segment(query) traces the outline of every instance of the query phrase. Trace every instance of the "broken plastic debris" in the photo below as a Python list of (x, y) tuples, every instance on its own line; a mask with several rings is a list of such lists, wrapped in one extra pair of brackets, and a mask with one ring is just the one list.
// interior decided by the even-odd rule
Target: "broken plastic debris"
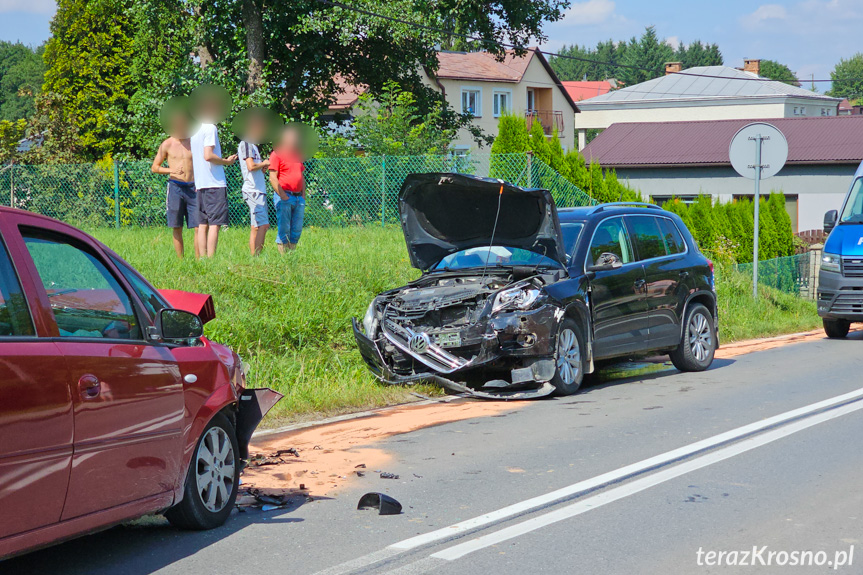
[(379, 509), (379, 515), (397, 515), (401, 513), (402, 509), (402, 505), (395, 499), (387, 495), (376, 492), (372, 492), (364, 494), (359, 501), (357, 510), (370, 509)]
[(269, 511), (283, 508), (284, 507), (280, 505), (276, 505), (268, 504), (261, 507), (262, 511)]
[(388, 472), (381, 472), (380, 474), (380, 478), (385, 479), (399, 479), (399, 475)]

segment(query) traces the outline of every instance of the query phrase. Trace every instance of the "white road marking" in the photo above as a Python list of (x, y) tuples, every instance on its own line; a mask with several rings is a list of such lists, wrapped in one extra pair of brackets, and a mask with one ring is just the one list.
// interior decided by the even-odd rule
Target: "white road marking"
[(787, 425), (741, 441), (726, 447), (626, 484), (501, 530), (446, 549), (430, 556), (437, 559), (454, 560), (474, 552), (526, 534), (552, 524), (581, 514), (645, 490), (649, 488), (773, 442), (819, 424), (842, 416), (863, 409), (863, 402), (858, 401)]
[[(380, 550), (318, 572), (314, 575), (342, 575), (362, 569), (420, 547), (456, 537), (470, 531), (494, 524), (510, 518), (548, 506), (581, 493), (596, 489), (694, 454), (743, 437), (790, 421), (842, 403), (863, 398), (863, 387), (854, 391), (817, 402), (764, 419), (655, 456), (533, 498), (421, 535), (400, 541)], [(440, 553), (461, 547), (455, 546)], [(652, 479), (656, 475), (652, 475), (645, 479)], [(857, 408), (863, 408), (863, 402)], [(441, 555), (434, 554), (435, 559)], [(462, 545), (470, 545), (472, 541)], [(675, 467), (670, 471), (679, 469)]]
[(630, 476), (716, 446), (817, 411), (835, 405), (863, 397), (863, 388), (796, 409), (750, 424), (746, 425), (644, 460), (559, 489), (444, 528), (398, 542), (389, 546), (393, 549), (408, 550), (453, 537), (460, 534), (519, 515), (573, 496), (620, 480)]

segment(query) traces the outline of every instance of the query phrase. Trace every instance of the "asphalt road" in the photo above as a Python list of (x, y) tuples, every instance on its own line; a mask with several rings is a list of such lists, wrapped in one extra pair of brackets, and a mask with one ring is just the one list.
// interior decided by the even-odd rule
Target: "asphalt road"
[[(154, 518), (73, 541), (0, 564), (3, 573), (138, 574), (336, 574), (359, 573), (521, 574), (528, 573), (863, 573), (863, 449), (863, 332), (842, 341), (813, 341), (716, 361), (713, 368), (701, 374), (681, 374), (674, 370), (596, 385), (571, 398), (539, 401), (505, 414), (447, 424), (389, 438), (378, 445), (395, 455), (388, 471), (400, 474), (400, 480), (384, 480), (371, 472), (334, 496), (282, 511), (252, 511), (235, 515), (224, 528), (202, 533), (181, 533)], [(401, 501), (405, 509), (401, 516), (380, 516), (354, 509), (361, 493), (381, 490)], [(791, 567), (794, 562), (825, 563)], [(715, 565), (721, 551), (724, 565)]]

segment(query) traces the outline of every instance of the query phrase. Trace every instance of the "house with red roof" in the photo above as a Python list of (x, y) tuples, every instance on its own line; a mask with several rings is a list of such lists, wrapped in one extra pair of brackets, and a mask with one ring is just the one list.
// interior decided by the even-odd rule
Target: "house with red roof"
[[(510, 49), (501, 61), (488, 52), (438, 51), (439, 68), (433, 73), (423, 71), (423, 77), (428, 86), (442, 93), (451, 107), (458, 112), (472, 114), (474, 124), (488, 134), (496, 135), (500, 115), (511, 113), (523, 116), (529, 127), (535, 120), (541, 124), (547, 137), (558, 137), (564, 149), (574, 148), (575, 115), (578, 111), (576, 104), (541, 52), (536, 49), (528, 49), (524, 55), (518, 56)], [(365, 88), (342, 83), (343, 88), (335, 97), (335, 101), (329, 108), (330, 113), (350, 116), (353, 107)], [(468, 130), (461, 130), (453, 144), (453, 149), (458, 152), (468, 152), (478, 148)]]
[(761, 192), (780, 191), (786, 196), (786, 204), (795, 232), (821, 229), (825, 211), (840, 208), (857, 168), (863, 160), (863, 115), (838, 116), (697, 121), (616, 123), (604, 130), (582, 151), (587, 161), (597, 161), (604, 169), (614, 169), (619, 179), (660, 204), (674, 197), (689, 201), (701, 194), (709, 194), (722, 201), (753, 195), (753, 181), (736, 174), (729, 161), (729, 144), (738, 130), (753, 121), (765, 121), (775, 126), (785, 135), (789, 149), (787, 162), (777, 175), (762, 182)]
[(616, 80), (610, 79), (601, 81), (563, 81), (562, 83), (567, 92), (574, 101), (578, 102), (605, 94), (618, 87)]

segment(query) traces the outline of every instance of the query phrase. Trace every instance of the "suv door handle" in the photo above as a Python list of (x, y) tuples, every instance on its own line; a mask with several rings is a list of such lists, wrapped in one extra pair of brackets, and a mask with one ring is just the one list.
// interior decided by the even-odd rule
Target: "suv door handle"
[(687, 271), (682, 271), (679, 273), (679, 277), (682, 279), (684, 279), (688, 277), (689, 276), (689, 272)]
[(644, 279), (639, 279), (634, 282), (634, 286), (639, 289), (643, 289), (646, 284), (646, 280)]
[(101, 382), (97, 376), (90, 374), (85, 374), (79, 379), (78, 384), (79, 391), (83, 399), (93, 399), (99, 396), (101, 391)]

